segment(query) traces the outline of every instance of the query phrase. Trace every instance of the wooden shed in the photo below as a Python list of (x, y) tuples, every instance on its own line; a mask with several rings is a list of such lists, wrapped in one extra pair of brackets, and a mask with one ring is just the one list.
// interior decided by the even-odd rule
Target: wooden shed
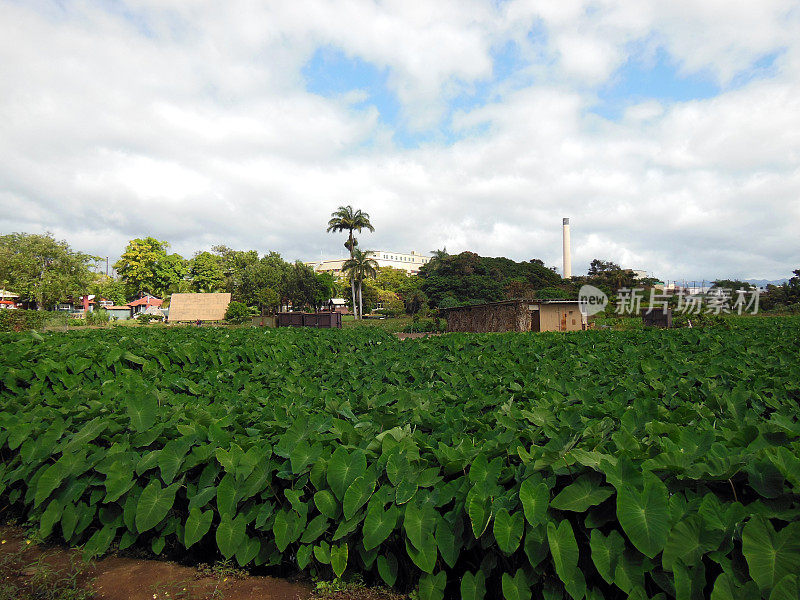
[(586, 329), (586, 317), (581, 313), (578, 301), (564, 300), (510, 300), (498, 302), (442, 309), (447, 321), (447, 330), (453, 332), (560, 331), (578, 331)]
[(333, 311), (321, 311), (316, 313), (294, 312), (282, 312), (277, 314), (277, 327), (303, 327), (326, 328), (342, 328), (342, 316), (339, 312)]

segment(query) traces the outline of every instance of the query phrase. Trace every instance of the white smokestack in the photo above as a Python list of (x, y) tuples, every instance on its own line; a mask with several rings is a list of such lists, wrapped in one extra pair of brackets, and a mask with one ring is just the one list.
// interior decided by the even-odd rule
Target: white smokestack
[(571, 278), (572, 274), (571, 269), (570, 234), (569, 218), (563, 218), (563, 278)]

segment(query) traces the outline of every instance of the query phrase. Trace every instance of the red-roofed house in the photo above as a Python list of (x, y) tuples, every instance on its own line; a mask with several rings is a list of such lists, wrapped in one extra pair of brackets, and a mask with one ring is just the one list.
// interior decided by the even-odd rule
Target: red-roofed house
[(145, 312), (151, 307), (160, 308), (163, 302), (163, 300), (147, 294), (134, 301), (127, 303), (127, 306), (131, 307), (134, 318), (138, 314)]

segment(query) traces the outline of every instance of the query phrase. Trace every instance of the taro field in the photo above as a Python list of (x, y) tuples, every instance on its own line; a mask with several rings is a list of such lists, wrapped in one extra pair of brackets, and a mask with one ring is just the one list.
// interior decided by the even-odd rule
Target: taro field
[(448, 598), (562, 599), (797, 600), (800, 569), (800, 321), (796, 318), (737, 319), (729, 328), (547, 334), (457, 334), (403, 341), (380, 330), (128, 329), (2, 335), (0, 357), (0, 508), (48, 540), (82, 548), (86, 556), (131, 552), (201, 561), (227, 560), (260, 573), (360, 580), (415, 595), (421, 600)]

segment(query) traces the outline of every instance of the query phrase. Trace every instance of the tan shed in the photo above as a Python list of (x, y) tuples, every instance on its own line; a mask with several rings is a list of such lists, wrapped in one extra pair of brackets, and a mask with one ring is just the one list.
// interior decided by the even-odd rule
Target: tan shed
[(169, 310), (169, 322), (188, 321), (223, 321), (231, 298), (231, 293), (176, 293), (171, 296)]
[(443, 309), (448, 325), (448, 331), (455, 332), (554, 331), (579, 331), (586, 328), (586, 318), (582, 315), (578, 301), (556, 300), (511, 300), (491, 303)]

